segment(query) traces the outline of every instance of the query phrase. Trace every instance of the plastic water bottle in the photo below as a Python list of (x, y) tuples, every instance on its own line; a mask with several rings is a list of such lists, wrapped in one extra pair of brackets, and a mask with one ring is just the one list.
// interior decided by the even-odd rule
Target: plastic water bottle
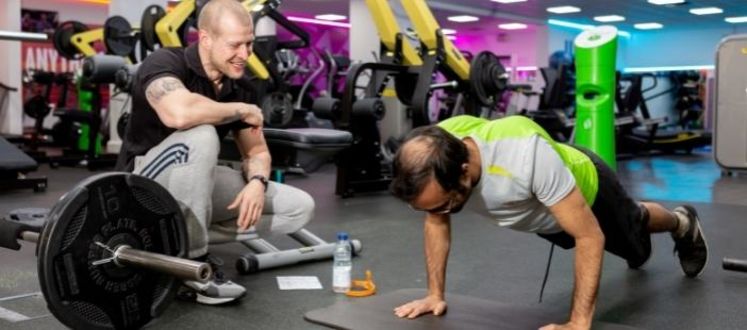
[(350, 289), (351, 283), (352, 260), (351, 262), (352, 255), (351, 246), (349, 241), (348, 234), (344, 232), (337, 233), (337, 242), (334, 250), (333, 275), (333, 291), (339, 293), (345, 293)]

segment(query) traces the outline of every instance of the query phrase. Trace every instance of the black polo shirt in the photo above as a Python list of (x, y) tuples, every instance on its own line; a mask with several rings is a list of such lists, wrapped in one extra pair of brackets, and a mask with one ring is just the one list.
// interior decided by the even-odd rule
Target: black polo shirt
[[(213, 84), (208, 78), (202, 66), (196, 43), (185, 48), (162, 48), (149, 55), (141, 64), (133, 79), (132, 90), (132, 110), (127, 130), (122, 138), (123, 142), (116, 167), (120, 171), (133, 171), (135, 156), (142, 156), (176, 130), (163, 124), (155, 111), (148, 102), (144, 92), (149, 84), (156, 79), (169, 76), (179, 79), (189, 91), (202, 95), (219, 102), (234, 102), (257, 103), (256, 94), (251, 91), (246, 84), (240, 84), (236, 81), (224, 76), (220, 92), (216, 95)], [(237, 121), (232, 123), (216, 126), (218, 134), (221, 139), (231, 130), (238, 130), (250, 127), (242, 121)]]

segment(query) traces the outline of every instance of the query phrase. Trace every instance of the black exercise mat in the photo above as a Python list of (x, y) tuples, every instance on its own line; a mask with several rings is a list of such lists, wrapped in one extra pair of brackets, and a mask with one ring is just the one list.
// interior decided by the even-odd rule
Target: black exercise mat
[[(303, 316), (307, 321), (339, 329), (373, 330), (388, 329), (406, 329), (410, 330), (423, 329), (536, 329), (550, 323), (562, 323), (568, 316), (557, 311), (550, 311), (541, 307), (523, 306), (491, 301), (454, 294), (447, 294), (448, 309), (446, 314), (442, 316), (425, 315), (413, 320), (401, 319), (394, 315), (393, 308), (409, 301), (425, 297), (426, 291), (422, 289), (404, 289), (381, 295), (341, 302), (328, 307), (309, 311)], [(594, 329), (621, 330), (636, 329), (631, 327), (601, 322), (594, 324)]]

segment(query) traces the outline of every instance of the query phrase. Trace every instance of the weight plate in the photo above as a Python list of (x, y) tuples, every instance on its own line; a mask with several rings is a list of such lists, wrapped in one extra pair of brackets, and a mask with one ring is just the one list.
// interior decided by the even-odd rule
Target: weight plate
[(34, 119), (40, 119), (44, 118), (51, 112), (51, 108), (49, 105), (48, 99), (41, 95), (34, 95), (27, 100), (23, 105), (23, 110), (26, 115)]
[(283, 127), (287, 125), (291, 122), (293, 115), (293, 107), (291, 97), (289, 94), (280, 92), (274, 92), (267, 95), (262, 99), (261, 106), (265, 124), (269, 127)]
[(61, 56), (67, 59), (77, 59), (81, 56), (78, 50), (72, 43), (71, 40), (72, 36), (78, 33), (84, 32), (88, 30), (88, 27), (82, 23), (75, 21), (67, 21), (60, 24), (55, 30), (53, 37), (53, 43), (55, 48)]
[(103, 41), (107, 50), (107, 53), (120, 56), (129, 56), (133, 51), (137, 41), (137, 38), (133, 34), (132, 28), (129, 22), (122, 16), (110, 16), (105, 22), (103, 28)]
[(156, 33), (155, 26), (158, 21), (165, 16), (165, 11), (160, 5), (149, 5), (144, 11), (141, 20), (141, 41), (147, 50), (151, 51), (155, 51), (155, 46), (161, 44)]
[(506, 87), (507, 80), (505, 69), (496, 55), (488, 51), (483, 51), (476, 56), (471, 63), (470, 72), (470, 78), (471, 92), (483, 106), (491, 107), (496, 105), (499, 99), (501, 94)]
[(31, 227), (40, 232), (46, 222), (46, 218), (48, 213), (49, 213), (49, 209), (43, 208), (24, 208), (20, 209), (12, 210), (9, 214), (10, 220), (18, 222)]
[(38, 274), (42, 290), (50, 311), (65, 325), (74, 329), (105, 329), (140, 328), (162, 313), (173, 298), (178, 282), (174, 277), (161, 273), (129, 267), (120, 267), (112, 262), (96, 266), (91, 263), (109, 257), (110, 253), (93, 243), (100, 242), (114, 249), (123, 244), (146, 251), (181, 257), (186, 256), (187, 242), (185, 222), (176, 202), (166, 190), (157, 183), (146, 178), (128, 173), (105, 173), (88, 178), (64, 195), (51, 209), (47, 224), (41, 234), (38, 247)]

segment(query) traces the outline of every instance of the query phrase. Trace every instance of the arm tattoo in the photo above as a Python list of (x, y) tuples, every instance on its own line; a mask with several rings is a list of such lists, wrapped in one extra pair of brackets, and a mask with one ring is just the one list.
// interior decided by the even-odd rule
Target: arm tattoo
[(148, 100), (152, 103), (156, 103), (160, 101), (165, 95), (175, 90), (180, 89), (184, 89), (185, 87), (181, 81), (175, 78), (171, 77), (166, 77), (164, 78), (160, 78), (150, 83), (146, 90), (146, 96)]

